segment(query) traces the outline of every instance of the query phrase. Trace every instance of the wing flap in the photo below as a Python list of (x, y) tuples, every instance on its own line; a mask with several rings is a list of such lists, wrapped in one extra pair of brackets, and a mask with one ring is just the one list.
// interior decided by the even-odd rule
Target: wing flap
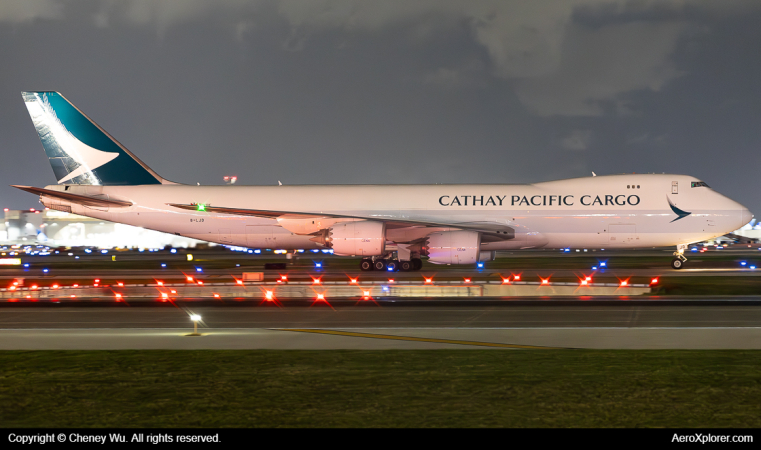
[(386, 223), (386, 227), (401, 228), (414, 226), (444, 228), (454, 228), (482, 232), (503, 240), (515, 238), (515, 229), (507, 225), (495, 222), (449, 223), (400, 219), (382, 215), (376, 216), (362, 216), (317, 212), (304, 212), (261, 210), (238, 208), (219, 207), (207, 205), (191, 204), (177, 204), (169, 203), (168, 205), (176, 208), (193, 211), (203, 211), (213, 213), (249, 216), (273, 219), (281, 218), (298, 219), (332, 218), (377, 221)]
[(43, 196), (62, 199), (70, 202), (88, 206), (113, 207), (128, 207), (133, 205), (132, 202), (109, 199), (91, 197), (72, 193), (59, 191), (27, 186), (11, 185), (11, 186), (27, 192)]

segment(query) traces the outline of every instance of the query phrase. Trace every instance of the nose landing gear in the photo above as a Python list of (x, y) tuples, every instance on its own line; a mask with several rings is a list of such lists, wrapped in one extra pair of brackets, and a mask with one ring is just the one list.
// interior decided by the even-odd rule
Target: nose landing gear
[(688, 259), (684, 256), (684, 252), (688, 245), (686, 244), (677, 244), (677, 250), (673, 254), (675, 257), (671, 263), (672, 268), (678, 270), (682, 268), (687, 260)]

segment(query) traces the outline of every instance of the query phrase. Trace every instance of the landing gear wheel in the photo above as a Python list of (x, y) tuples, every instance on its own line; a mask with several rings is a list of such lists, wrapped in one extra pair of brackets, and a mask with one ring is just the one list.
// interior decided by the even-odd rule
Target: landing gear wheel
[(412, 270), (418, 271), (419, 270), (422, 268), (422, 260), (418, 258), (416, 258), (411, 260), (413, 268)]
[(385, 270), (386, 268), (386, 261), (381, 259), (377, 260), (373, 263), (374, 270), (381, 271)]
[(372, 271), (374, 268), (373, 261), (370, 259), (363, 259), (360, 264), (360, 269), (363, 271)]
[(389, 260), (386, 264), (387, 270), (393, 272), (394, 272), (399, 270), (398, 263), (399, 265), (398, 261), (393, 260)]
[(671, 263), (672, 268), (678, 270), (682, 268), (684, 264), (684, 263), (681, 259), (677, 258), (674, 258)]
[(412, 261), (400, 261), (399, 266), (400, 270), (405, 272), (409, 271), (414, 270), (413, 268), (414, 266)]

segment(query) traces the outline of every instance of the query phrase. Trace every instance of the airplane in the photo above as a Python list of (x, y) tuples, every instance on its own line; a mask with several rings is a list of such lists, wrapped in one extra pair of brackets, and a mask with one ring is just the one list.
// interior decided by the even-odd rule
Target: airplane
[(665, 174), (626, 174), (588, 177), (529, 184), (343, 185), (245, 186), (239, 185), (207, 186), (181, 184), (162, 178), (57, 91), (21, 92), (24, 101), (58, 183), (41, 188), (17, 185), (12, 186), (37, 195), (47, 208), (231, 246), (282, 249), (331, 249), (335, 255), (360, 256), (360, 270), (420, 270), (423, 256), (431, 263), (470, 265), (494, 259), (499, 250), (589, 248), (613, 249), (676, 246), (671, 266), (680, 270), (686, 261), (684, 251), (689, 244), (710, 239), (741, 228), (754, 217), (747, 208), (710, 188), (706, 183), (692, 176)]

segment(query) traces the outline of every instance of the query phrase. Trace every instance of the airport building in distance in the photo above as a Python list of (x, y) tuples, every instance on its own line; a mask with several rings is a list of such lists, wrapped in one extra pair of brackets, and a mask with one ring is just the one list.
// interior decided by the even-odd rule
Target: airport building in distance
[(206, 242), (132, 226), (105, 221), (48, 209), (10, 210), (6, 208), (4, 212), (4, 220), (0, 227), (0, 245), (20, 245), (42, 244), (52, 247), (74, 247), (123, 248), (161, 248), (168, 246), (179, 248), (193, 248), (198, 244), (209, 244)]

